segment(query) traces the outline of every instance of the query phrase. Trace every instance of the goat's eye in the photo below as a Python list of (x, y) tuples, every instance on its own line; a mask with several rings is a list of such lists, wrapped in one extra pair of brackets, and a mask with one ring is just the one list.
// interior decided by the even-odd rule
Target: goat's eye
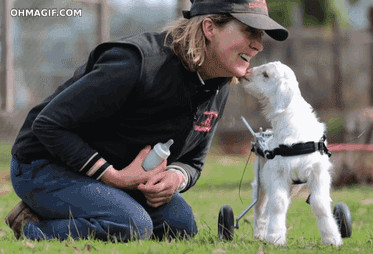
[(269, 78), (268, 74), (266, 73), (268, 72), (263, 72), (263, 76), (266, 78)]

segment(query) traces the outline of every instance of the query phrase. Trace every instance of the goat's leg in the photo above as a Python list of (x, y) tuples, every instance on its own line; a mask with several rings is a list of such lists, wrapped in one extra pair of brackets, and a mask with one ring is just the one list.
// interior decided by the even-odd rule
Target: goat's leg
[[(257, 199), (257, 203), (254, 207), (254, 222), (253, 237), (261, 240), (265, 240), (265, 236), (267, 228), (268, 220), (268, 216), (266, 212), (265, 214), (265, 210), (268, 199), (263, 187), (258, 182), (258, 176), (256, 176), (252, 184), (252, 200), (253, 200)], [(258, 172), (257, 167), (259, 167), (259, 163), (258, 159), (255, 164), (254, 167), (255, 172)], [(258, 190), (258, 183), (259, 185), (259, 193)], [(264, 163), (263, 160), (262, 163)]]
[(286, 217), (288, 209), (290, 202), (290, 187), (286, 180), (280, 172), (277, 172), (277, 174), (273, 174), (274, 168), (269, 168), (268, 171), (272, 170), (272, 174), (270, 173), (266, 174), (267, 177), (264, 177), (263, 181), (267, 189), (268, 197), (267, 212), (269, 216), (269, 220), (267, 232), (265, 240), (269, 242), (273, 243), (277, 245), (282, 245), (286, 244)]
[(331, 168), (331, 163), (325, 164), (318, 163), (314, 165), (311, 176), (308, 182), (311, 194), (310, 199), (310, 204), (313, 212), (316, 216), (319, 230), (321, 235), (322, 240), (324, 244), (329, 244), (339, 246), (343, 244), (342, 239), (335, 220), (333, 216), (331, 207), (332, 201), (330, 195), (330, 190), (331, 178), (328, 169)]

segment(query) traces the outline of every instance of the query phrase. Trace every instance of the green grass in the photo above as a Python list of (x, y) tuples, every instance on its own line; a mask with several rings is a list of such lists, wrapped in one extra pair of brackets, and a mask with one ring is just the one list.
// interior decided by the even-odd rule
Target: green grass
[(353, 222), (353, 232), (351, 238), (344, 239), (344, 245), (340, 248), (322, 245), (316, 224), (316, 220), (309, 206), (305, 202), (308, 193), (302, 193), (294, 199), (289, 209), (287, 224), (288, 228), (288, 244), (282, 248), (253, 239), (252, 234), (252, 224), (253, 214), (251, 210), (240, 222), (240, 228), (235, 231), (233, 242), (219, 242), (217, 235), (217, 217), (220, 207), (225, 204), (231, 205), (236, 216), (244, 210), (251, 202), (251, 191), (250, 182), (253, 176), (250, 162), (245, 175), (241, 190), (241, 201), (238, 194), (238, 186), (247, 158), (231, 156), (220, 156), (216, 154), (209, 154), (206, 165), (198, 184), (184, 195), (185, 198), (192, 207), (195, 214), (199, 230), (199, 234), (189, 241), (138, 241), (127, 243), (110, 243), (92, 240), (77, 241), (69, 240), (61, 242), (57, 241), (44, 241), (36, 242), (24, 239), (16, 240), (11, 231), (2, 220), (9, 211), (19, 200), (12, 188), (6, 173), (9, 169), (9, 144), (0, 144), (0, 215), (1, 219), (0, 228), (0, 253), (286, 253), (371, 253), (373, 246), (373, 192), (371, 187), (365, 186), (354, 186), (332, 190), (332, 196), (334, 203), (341, 201), (347, 203), (351, 211)]
[(0, 172), (7, 172), (9, 171), (10, 155), (11, 144), (6, 142), (0, 142)]

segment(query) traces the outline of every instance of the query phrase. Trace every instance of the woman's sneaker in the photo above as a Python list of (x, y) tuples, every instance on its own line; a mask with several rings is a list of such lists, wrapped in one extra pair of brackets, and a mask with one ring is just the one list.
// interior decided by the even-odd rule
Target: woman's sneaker
[(20, 238), (23, 231), (24, 226), (29, 222), (32, 221), (38, 224), (39, 220), (39, 219), (35, 213), (22, 201), (20, 201), (9, 213), (6, 217), (5, 219), (5, 223), (12, 229), (16, 238), (18, 239)]

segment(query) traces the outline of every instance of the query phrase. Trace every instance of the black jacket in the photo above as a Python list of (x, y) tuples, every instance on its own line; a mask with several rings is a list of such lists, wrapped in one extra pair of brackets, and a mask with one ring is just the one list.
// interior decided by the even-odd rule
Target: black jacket
[(208, 79), (203, 86), (196, 73), (188, 71), (179, 60), (164, 43), (165, 34), (147, 33), (119, 41), (101, 44), (92, 51), (86, 64), (77, 69), (73, 77), (61, 86), (49, 97), (30, 111), (12, 149), (12, 155), (21, 162), (26, 163), (39, 159), (45, 159), (68, 165), (74, 172), (85, 168), (95, 154), (97, 158), (103, 158), (116, 169), (121, 169), (130, 164), (142, 148), (173, 138), (174, 144), (171, 148), (171, 155), (168, 159), (168, 164), (176, 164), (186, 170), (190, 177), (187, 189), (194, 185), (199, 177), (219, 119), (222, 115), (228, 94), (227, 78)]

